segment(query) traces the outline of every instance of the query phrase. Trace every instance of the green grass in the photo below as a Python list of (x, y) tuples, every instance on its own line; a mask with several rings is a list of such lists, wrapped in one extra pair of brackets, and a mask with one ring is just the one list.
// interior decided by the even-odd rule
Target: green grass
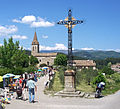
[(59, 72), (56, 72), (53, 85), (53, 91), (59, 92), (57, 91), (63, 90), (63, 86), (60, 81), (59, 76)]
[(56, 72), (54, 77), (52, 81), (51, 80), (52, 84), (51, 82), (50, 87), (45, 89), (44, 92), (46, 94), (48, 94), (55, 95), (53, 94), (59, 91), (63, 90), (63, 86), (60, 81), (59, 76), (59, 72)]
[(113, 94), (119, 90), (120, 90), (120, 83), (113, 83), (115, 84), (107, 85), (105, 89), (105, 90), (102, 91), (103, 96), (104, 95), (108, 95)]
[[(102, 95), (104, 95), (104, 96), (112, 94), (118, 91), (119, 89), (120, 91), (120, 82), (116, 82), (113, 78), (107, 78), (107, 82), (104, 90), (102, 90)], [(58, 71), (57, 73), (56, 71), (55, 76), (52, 83), (52, 87), (47, 89), (46, 88), (46, 93), (53, 95), (55, 94), (53, 93), (59, 92), (57, 91), (63, 90), (64, 87), (60, 80), (60, 75)], [(80, 82), (79, 85), (76, 86), (76, 90), (77, 90), (88, 93), (95, 93), (96, 87), (96, 85), (90, 84), (92, 85), (88, 85), (86, 81), (84, 80)]]
[(76, 85), (76, 90), (79, 90), (83, 92), (86, 92), (90, 93), (95, 92), (95, 88), (94, 88), (90, 85), (88, 85), (84, 82), (82, 81), (77, 87)]
[[(110, 84), (109, 86), (108, 83), (103, 91), (102, 89), (102, 95), (106, 96), (107, 95), (113, 94), (119, 90), (120, 90), (120, 83), (113, 83), (115, 84)], [(87, 85), (85, 82), (81, 82), (79, 85), (79, 86), (76, 87), (76, 91), (77, 90), (84, 92), (91, 93), (95, 92), (96, 88), (95, 90), (95, 86), (94, 89), (91, 85)]]

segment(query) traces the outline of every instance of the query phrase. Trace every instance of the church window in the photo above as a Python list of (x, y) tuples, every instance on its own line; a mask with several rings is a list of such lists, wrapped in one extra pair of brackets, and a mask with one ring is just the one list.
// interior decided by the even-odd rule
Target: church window
[(49, 62), (47, 62), (47, 65), (49, 65)]
[(34, 52), (34, 48), (33, 46), (33, 50)]

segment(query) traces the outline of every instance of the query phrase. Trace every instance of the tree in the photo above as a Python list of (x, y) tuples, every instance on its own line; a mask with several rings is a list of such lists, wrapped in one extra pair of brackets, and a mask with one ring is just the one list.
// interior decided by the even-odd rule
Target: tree
[(89, 86), (90, 84), (93, 80), (98, 74), (97, 70), (93, 70), (92, 68), (88, 68), (88, 69), (85, 68), (80, 71), (77, 71), (76, 74), (76, 84), (79, 85), (81, 81), (85, 81)]
[(64, 54), (58, 54), (56, 57), (55, 61), (54, 59), (54, 64), (57, 65), (61, 65), (66, 66), (67, 64), (67, 56)]
[(30, 66), (24, 69), (26, 71), (24, 72), (30, 73), (38, 70), (37, 69), (35, 66), (29, 65)]
[(109, 67), (105, 66), (101, 71), (106, 74), (110, 75), (114, 73), (116, 73)]
[(37, 58), (32, 55), (30, 57), (30, 65), (34, 66), (38, 63), (39, 63)]
[(110, 61), (107, 66), (109, 67), (107, 68), (111, 68), (112, 63)]
[[(24, 70), (22, 69), (29, 66), (29, 57), (30, 56), (26, 55), (25, 50), (24, 51), (22, 46), (20, 49), (19, 45), (19, 41), (17, 41), (14, 43), (12, 38), (11, 37), (8, 41), (8, 44), (5, 38), (4, 41), (4, 45), (0, 47), (0, 67), (1, 71), (3, 69), (9, 69), (10, 73), (16, 73), (18, 74), (23, 73)], [(8, 70), (4, 70), (4, 73), (8, 72), (6, 71)]]
[(106, 79), (102, 72), (98, 72), (98, 76), (93, 80), (93, 84), (96, 84), (102, 82), (106, 82)]

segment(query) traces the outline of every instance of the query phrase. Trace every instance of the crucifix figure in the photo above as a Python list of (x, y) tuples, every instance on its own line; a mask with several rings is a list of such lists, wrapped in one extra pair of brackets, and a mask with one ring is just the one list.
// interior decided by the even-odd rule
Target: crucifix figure
[(73, 65), (73, 61), (72, 48), (72, 29), (76, 24), (80, 24), (83, 23), (83, 20), (76, 20), (73, 16), (72, 18), (72, 13), (71, 8), (68, 12), (68, 17), (64, 20), (60, 20), (62, 21), (57, 22), (57, 24), (64, 25), (66, 25), (64, 26), (68, 28), (68, 63), (67, 64), (69, 68), (70, 66), (70, 69)]

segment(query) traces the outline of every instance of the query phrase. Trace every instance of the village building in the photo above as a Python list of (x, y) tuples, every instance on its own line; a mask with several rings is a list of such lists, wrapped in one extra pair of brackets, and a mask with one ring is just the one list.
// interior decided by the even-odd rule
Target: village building
[[(32, 40), (32, 42), (31, 55), (35, 56), (38, 60), (39, 62), (38, 67), (42, 64), (46, 64), (48, 66), (52, 66), (54, 64), (54, 60), (58, 54), (59, 53), (40, 53), (39, 50), (39, 43), (37, 39), (37, 35), (35, 31), (33, 42)], [(93, 67), (91, 68), (96, 69), (96, 63), (92, 60), (73, 60), (73, 66), (79, 69), (86, 68), (88, 68)]]
[(39, 50), (39, 43), (37, 39), (37, 35), (35, 31), (33, 42), (32, 40), (32, 43), (31, 54), (37, 58), (39, 62), (38, 66), (40, 66), (42, 64), (46, 64), (48, 66), (52, 66), (54, 64), (54, 60), (56, 57), (58, 53), (40, 53)]
[(96, 68), (96, 63), (92, 60), (73, 60), (73, 66), (77, 68), (78, 69), (88, 68), (86, 69), (90, 68), (93, 68), (94, 71)]
[(120, 73), (120, 63), (115, 64), (111, 65), (111, 69), (115, 71)]

